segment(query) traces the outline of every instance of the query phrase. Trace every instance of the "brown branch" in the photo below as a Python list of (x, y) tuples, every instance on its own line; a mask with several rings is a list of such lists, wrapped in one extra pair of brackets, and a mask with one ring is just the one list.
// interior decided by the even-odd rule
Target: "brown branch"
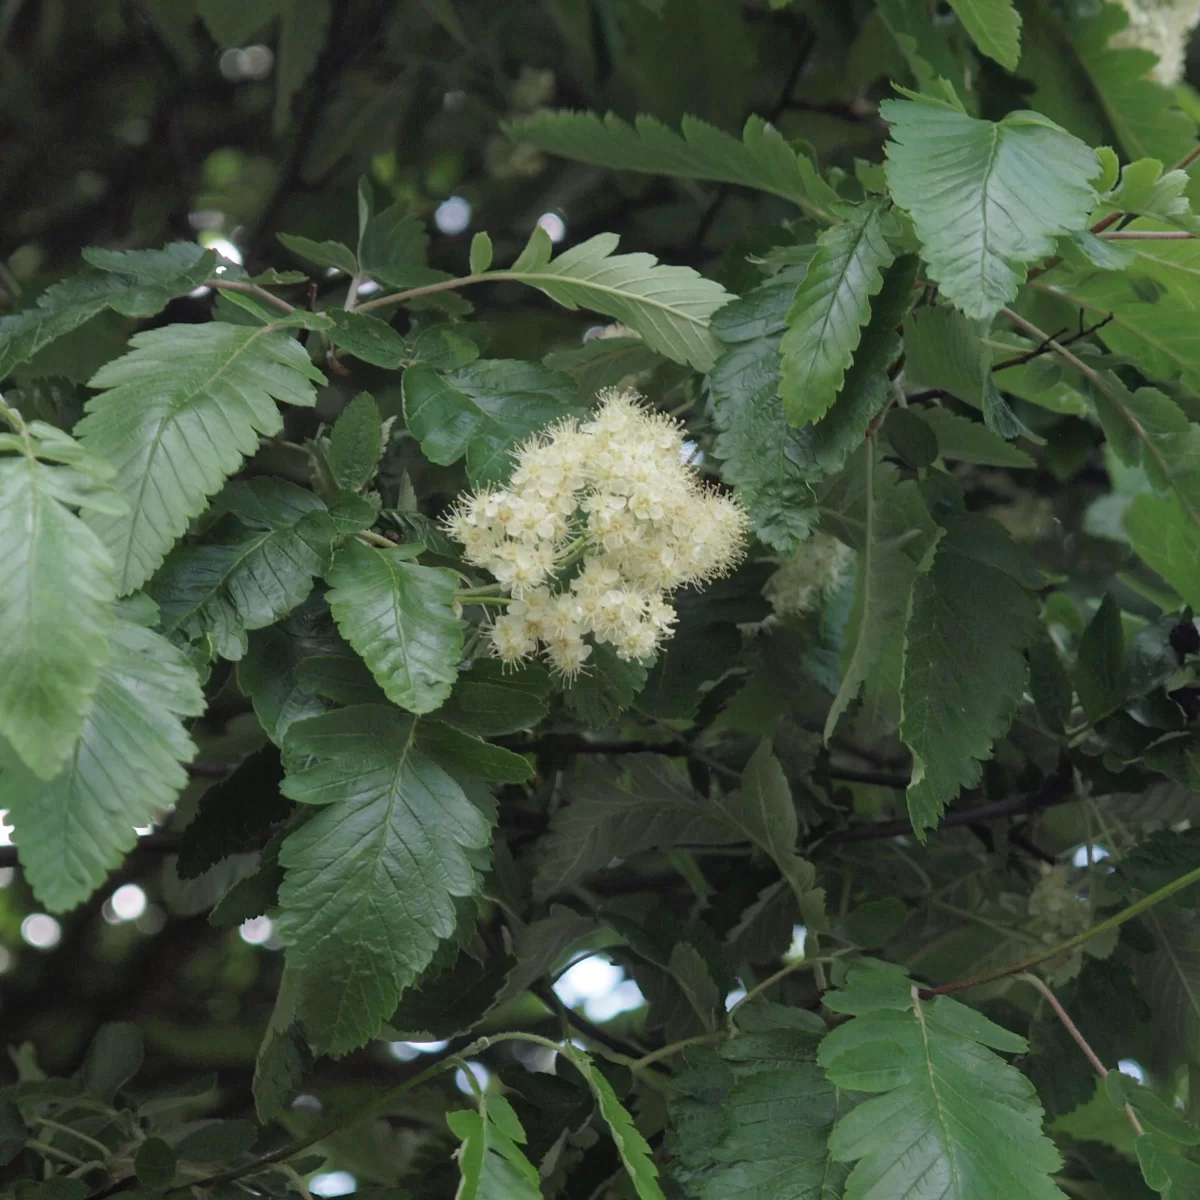
[[(1016, 977), (1036, 988), (1049, 1004), (1064, 1027), (1083, 1052), (1090, 1064), (1102, 1079), (1107, 1077), (1109, 1072), (1047, 984), (1039, 977), (1030, 973), (1024, 973)], [(1142, 1136), (1145, 1132), (1130, 1104), (1126, 1101), (1124, 1110), (1137, 1136)]]

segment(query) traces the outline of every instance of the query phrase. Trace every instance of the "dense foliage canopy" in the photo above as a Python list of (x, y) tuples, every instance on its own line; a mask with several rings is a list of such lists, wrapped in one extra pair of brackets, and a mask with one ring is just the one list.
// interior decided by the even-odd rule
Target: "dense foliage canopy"
[(20, 1200), (364, 1194), (484, 1200), (846, 1200), (1200, 1197), (1200, 310), (1200, 94), (1186, 80), (1189, 0), (854, 0), (75, 0), (5, 3), (0, 20), (0, 803), (11, 831), (0, 895), (0, 1188)]

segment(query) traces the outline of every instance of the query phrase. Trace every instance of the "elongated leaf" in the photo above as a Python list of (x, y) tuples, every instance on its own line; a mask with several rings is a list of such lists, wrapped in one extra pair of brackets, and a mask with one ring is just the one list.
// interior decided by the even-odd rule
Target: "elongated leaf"
[(870, 300), (883, 286), (882, 270), (890, 264), (895, 256), (885, 237), (883, 208), (877, 202), (861, 205), (845, 223), (821, 234), (804, 278), (800, 283), (787, 316), (788, 328), (780, 343), (781, 371), (779, 394), (791, 424), (820, 420), (834, 404), (871, 312)]
[(827, 220), (839, 205), (837, 194), (819, 178), (809, 159), (789, 145), (778, 131), (758, 117), (748, 118), (740, 140), (695, 117), (684, 116), (679, 134), (652, 116), (639, 115), (631, 126), (611, 112), (603, 117), (587, 112), (558, 111), (541, 113), (507, 126), (512, 136), (564, 157), (602, 167), (730, 183), (781, 196), (812, 214)]
[(481, 1098), (479, 1111), (460, 1111), (447, 1114), (447, 1122), (462, 1144), (457, 1152), (461, 1181), (455, 1200), (539, 1200), (542, 1195), (538, 1172), (519, 1147), (526, 1141), (525, 1132), (507, 1100), (503, 1096), (492, 1093)]
[(942, 408), (931, 408), (921, 411), (920, 418), (932, 428), (937, 438), (939, 454), (942, 458), (985, 465), (1012, 468), (1032, 468), (1037, 465), (1032, 456), (1008, 442), (985, 425)]
[(1099, 608), (1080, 638), (1076, 664), (1075, 687), (1086, 716), (1094, 723), (1110, 713), (1125, 699), (1129, 684), (1124, 669), (1124, 644), (1120, 610), (1111, 593), (1106, 593)]
[(577, 389), (568, 375), (519, 360), (482, 360), (473, 362), (444, 375), (421, 363), (405, 371), (403, 382), (405, 421), (427, 457), (436, 464), (449, 465), (466, 455), (468, 476), (475, 485), (498, 483), (507, 477), (512, 467), (511, 450), (536, 431), (557, 420), (580, 415), (582, 410), (576, 406)]
[(312, 588), (313, 578), (328, 569), (338, 527), (316, 495), (282, 480), (263, 478), (228, 485), (214, 503), (214, 510), (228, 515), (216, 524), (202, 543), (175, 547), (150, 582), (148, 592), (159, 604), (164, 633), (179, 633), (193, 641), (211, 633), (221, 656), (237, 661), (245, 652), (247, 631), (270, 626), (304, 601)]
[(981, 52), (992, 58), (1010, 71), (1016, 68), (1020, 53), (1020, 38), (1021, 18), (1014, 8), (1012, 0), (950, 0), (951, 6)]
[(260, 1121), (267, 1122), (291, 1100), (312, 1064), (311, 1054), (295, 1020), (297, 993), (295, 972), (284, 969), (275, 1005), (262, 1042), (256, 1056), (253, 1086), (255, 1109)]
[(1137, 1138), (1136, 1152), (1143, 1176), (1147, 1184), (1169, 1200), (1181, 1200), (1200, 1193), (1200, 1165), (1176, 1154), (1169, 1153), (1159, 1148), (1150, 1134), (1143, 1134)]
[(1021, 1053), (1026, 1041), (947, 996), (921, 1001), (909, 980), (897, 970), (856, 969), (841, 989), (825, 998), (829, 1007), (855, 1018), (830, 1032), (822, 1043), (817, 1057), (835, 1086), (874, 1094), (838, 1121), (828, 1145), (836, 1160), (856, 1163), (845, 1184), (845, 1200), (937, 1196), (952, 1200), (1007, 1200), (1018, 1195), (1029, 1200), (1062, 1200), (1050, 1175), (1062, 1164), (1055, 1147), (1041, 1130), (1043, 1112), (1030, 1082), (993, 1052)]
[(994, 741), (1005, 733), (1026, 683), (1027, 669), (1024, 653), (1038, 632), (1037, 612), (1031, 590), (1039, 585), (1041, 577), (998, 524), (975, 516), (954, 513), (935, 552), (931, 569), (915, 578), (905, 637), (901, 732), (914, 757), (908, 796), (909, 815), (918, 836), (935, 825), (944, 807), (962, 788), (974, 786), (981, 777), (981, 762), (992, 755)]
[(401, 994), (429, 964), (439, 942), (453, 933), (457, 918), (455, 898), (473, 895), (480, 884), (477, 853), (487, 847), (490, 833), (487, 819), (450, 775), (417, 746), (415, 719), (394, 709), (366, 706), (344, 709), (294, 725), (288, 733), (288, 754), (314, 756), (319, 762), (289, 776), (282, 787), (285, 794), (302, 803), (323, 806), (316, 816), (285, 840), (279, 857), (287, 872), (279, 894), (284, 913), (279, 929), (291, 966), (300, 972), (297, 1014), (314, 1049), (339, 1055), (364, 1043), (393, 1012)]
[(553, 816), (550, 830), (539, 846), (539, 862), (534, 884), (537, 895), (548, 897), (607, 865), (615, 857), (627, 857), (648, 849), (679, 844), (718, 845), (741, 840), (742, 834), (728, 825), (692, 788), (685, 777), (652, 756), (626, 756), (609, 768), (591, 764), (568, 782), (565, 792), (567, 802)]
[(999, 123), (975, 119), (942, 102), (892, 101), (881, 104), (881, 115), (892, 124), (892, 139), (887, 146), (887, 178), (895, 201), (912, 215), (930, 274), (947, 297), (968, 316), (988, 319), (1015, 297), (1028, 264), (1053, 253), (1055, 236), (1084, 228), (1097, 194), (1089, 181), (1100, 172), (1093, 151), (1037, 112), (1011, 112)]
[(1135, 497), (1125, 512), (1124, 524), (1134, 548), (1142, 559), (1165, 579), (1192, 608), (1200, 609), (1200, 529), (1176, 501), (1142, 493)]
[(115, 485), (130, 502), (127, 516), (94, 516), (90, 522), (116, 562), (118, 588), (121, 595), (140, 586), (160, 564), (169, 548), (243, 459), (257, 449), (259, 435), (275, 436), (283, 424), (274, 400), (311, 407), (316, 400), (313, 384), (326, 382), (297, 341), (271, 326), (254, 327), (214, 323), (170, 326), (137, 334), (130, 341), (133, 351), (99, 369), (90, 385), (107, 390), (89, 400), (77, 431), (84, 445), (116, 466)]
[(861, 444), (870, 421), (883, 409), (888, 389), (887, 371), (901, 351), (895, 330), (911, 303), (915, 260), (907, 255), (885, 273), (884, 287), (872, 304), (872, 316), (835, 406), (820, 422), (797, 428), (789, 424), (777, 395), (780, 377), (779, 344), (797, 282), (803, 277), (803, 269), (789, 269), (716, 313), (712, 327), (729, 346), (708, 379), (719, 435), (714, 452), (724, 460), (723, 477), (736, 488), (752, 517), (759, 537), (774, 549), (791, 554), (817, 520), (817, 484), (827, 476), (841, 470), (851, 452)]
[(828, 742), (847, 708), (853, 703), (888, 648), (902, 641), (911, 592), (920, 566), (940, 535), (914, 482), (901, 480), (891, 464), (875, 463), (873, 447), (868, 446), (856, 456), (853, 464), (822, 499), (822, 526), (858, 551), (855, 601), (849, 623), (841, 682), (826, 719), (824, 735)]
[[(616, 234), (600, 233), (547, 262), (535, 258), (528, 266), (519, 259), (510, 270), (494, 272), (488, 278), (511, 279), (534, 286), (567, 309), (583, 308), (610, 316), (639, 333), (651, 347), (676, 362), (687, 364), (702, 372), (711, 369), (721, 349), (709, 329), (709, 317), (731, 298), (720, 284), (698, 275), (692, 268), (660, 265), (649, 253), (615, 254), (619, 239)], [(549, 238), (539, 226), (534, 239), (540, 234), (549, 250)]]
[(0, 803), (11, 811), (25, 875), (39, 898), (51, 911), (66, 911), (88, 898), (136, 843), (135, 827), (151, 823), (157, 811), (171, 805), (188, 780), (181, 763), (189, 761), (196, 750), (179, 717), (201, 714), (205, 705), (195, 672), (171, 645), (157, 634), (124, 618), (113, 626), (110, 654), (79, 740), (60, 774), (45, 782), (29, 771), (7, 743), (0, 743)]
[(1161, 1062), (1200, 1061), (1200, 924), (1194, 914), (1177, 907), (1163, 906), (1148, 914), (1147, 925), (1155, 941), (1154, 953), (1139, 956), (1137, 975), (1139, 990), (1150, 1007), (1153, 1017), (1154, 1043)]
[(829, 1082), (815, 1060), (824, 1025), (806, 1011), (759, 1003), (737, 1010), (739, 1034), (714, 1049), (689, 1053), (688, 1068), (676, 1077), (677, 1090), (670, 1100), (669, 1144), (674, 1178), (695, 1200), (723, 1200), (734, 1195), (744, 1200), (840, 1200), (848, 1168), (830, 1159), (828, 1143), (835, 1119), (852, 1107), (846, 1093)]
[(658, 1171), (652, 1159), (649, 1146), (634, 1124), (630, 1115), (621, 1103), (609, 1082), (584, 1054), (576, 1050), (568, 1052), (570, 1059), (579, 1070), (595, 1095), (600, 1112), (616, 1145), (623, 1164), (639, 1200), (666, 1200), (658, 1182)]
[(327, 600), (342, 633), (364, 660), (390, 700), (412, 712), (425, 713), (437, 708), (448, 696), (457, 678), (457, 666), (463, 646), (463, 625), (451, 610), (458, 579), (450, 569), (425, 567), (406, 561), (399, 552), (373, 549), (351, 540), (338, 553), (328, 578), (331, 588)]
[(368, 313), (333, 309), (324, 315), (330, 322), (329, 337), (342, 351), (373, 365), (387, 369), (396, 369), (409, 357), (405, 340), (386, 322)]
[(88, 249), (83, 254), (97, 270), (69, 279), (50, 288), (39, 297), (35, 306), (0, 320), (0, 378), (8, 375), (14, 367), (30, 359), (49, 343), (82, 325), (108, 307), (128, 317), (147, 318), (161, 310), (171, 299), (188, 293), (212, 275), (218, 256), (190, 242), (178, 242), (156, 251), (119, 251)]
[(121, 513), (125, 507), (122, 497), (111, 488), (112, 468), (55, 427), (35, 422), (13, 434), (0, 433), (0, 737), (9, 741), (36, 776), (53, 779), (67, 759), (85, 721), (109, 653), (108, 639), (113, 623), (109, 606), (117, 594), (111, 555), (78, 513)]
[(364, 392), (357, 395), (343, 411), (335, 422), (330, 438), (329, 459), (335, 482), (341, 488), (356, 490), (366, 487), (373, 476), (383, 452), (383, 428), (377, 404), (369, 393)]

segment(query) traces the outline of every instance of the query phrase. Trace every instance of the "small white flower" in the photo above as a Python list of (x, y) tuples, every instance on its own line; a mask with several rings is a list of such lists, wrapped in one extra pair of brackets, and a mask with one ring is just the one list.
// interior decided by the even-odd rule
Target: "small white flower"
[(765, 585), (764, 594), (778, 615), (801, 615), (813, 611), (843, 582), (854, 561), (853, 551), (832, 536), (817, 532), (800, 545), (792, 557), (784, 561)]
[(649, 658), (673, 632), (677, 614), (667, 598), (678, 587), (707, 581), (728, 573), (740, 562), (749, 528), (748, 516), (736, 501), (704, 486), (682, 453), (684, 434), (677, 422), (645, 407), (637, 393), (607, 388), (591, 418), (581, 423), (566, 421), (550, 427), (518, 449), (509, 486), (462, 498), (445, 521), (447, 532), (463, 545), (465, 560), (488, 571), (511, 592), (514, 601), (489, 631), (493, 651), (507, 663), (531, 657), (541, 648), (554, 670), (570, 678), (582, 669), (593, 648), (583, 638), (610, 644), (621, 658)]

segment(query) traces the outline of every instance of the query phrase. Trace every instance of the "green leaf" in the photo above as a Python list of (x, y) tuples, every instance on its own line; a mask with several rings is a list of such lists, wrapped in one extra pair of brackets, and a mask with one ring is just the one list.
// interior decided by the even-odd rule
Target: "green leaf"
[(236, 0), (196, 0), (195, 9), (215, 41), (221, 44), (237, 46), (245, 44), (251, 37), (279, 15), (288, 0), (263, 0), (248, 8)]
[(674, 361), (689, 365), (701, 372), (711, 369), (721, 349), (708, 327), (711, 314), (731, 298), (721, 285), (686, 267), (661, 265), (649, 253), (614, 254), (619, 236), (603, 232), (566, 251), (552, 261), (526, 266), (519, 261), (510, 269), (493, 273), (492, 278), (516, 280), (534, 287), (568, 309), (582, 308), (605, 314), (639, 333), (650, 346)]
[(482, 274), (488, 270), (492, 263), (493, 257), (493, 246), (490, 238), (486, 232), (480, 231), (473, 236), (470, 248), (469, 259), (470, 270), (472, 274)]
[(186, 827), (176, 864), (176, 872), (182, 881), (196, 878), (227, 857), (259, 849), (269, 831), (286, 819), (293, 807), (279, 792), (283, 771), (279, 753), (269, 745), (246, 757), (228, 777), (208, 788), (200, 798), (195, 815)]
[(594, 647), (583, 672), (565, 689), (564, 698), (567, 705), (590, 728), (601, 728), (611, 724), (622, 712), (631, 707), (646, 683), (648, 670), (641, 662), (621, 660), (610, 645), (602, 643)]
[(1160, 574), (1191, 607), (1200, 609), (1200, 530), (1177, 501), (1147, 494), (1136, 495), (1124, 514), (1124, 527), (1136, 552), (1151, 567)]
[(1000, 395), (993, 378), (989, 351), (979, 333), (965, 316), (949, 307), (922, 310), (905, 321), (906, 375), (910, 383), (947, 391), (982, 411), (987, 426), (1005, 439), (1027, 432), (1016, 419)]
[(190, 761), (196, 751), (179, 717), (203, 713), (205, 704), (195, 672), (176, 649), (155, 632), (122, 619), (113, 628), (110, 653), (79, 740), (60, 773), (48, 781), (37, 778), (6, 743), (0, 743), (0, 795), (18, 832), (19, 852), (25, 875), (40, 900), (52, 911), (67, 911), (89, 897), (136, 843), (135, 827), (151, 824), (159, 811), (172, 805), (188, 778), (180, 763)]
[(980, 51), (1010, 71), (1015, 70), (1020, 54), (1020, 39), (1021, 19), (1011, 0), (950, 0), (950, 6), (955, 12)]
[(873, 446), (870, 442), (822, 500), (822, 526), (858, 552), (855, 600), (847, 631), (847, 650), (843, 658), (841, 683), (825, 720), (824, 737), (829, 742), (842, 716), (864, 687), (880, 674), (877, 669), (885, 653), (902, 642), (910, 597), (917, 572), (941, 533), (930, 517), (916, 483), (902, 480), (893, 465), (873, 462)]
[(591, 404), (600, 390), (617, 385), (662, 365), (665, 361), (658, 352), (650, 348), (640, 337), (631, 336), (596, 337), (575, 349), (551, 352), (544, 357), (543, 362), (548, 368), (571, 375), (578, 383), (581, 400)]
[(540, 843), (533, 891), (542, 899), (563, 891), (609, 864), (614, 857), (627, 858), (643, 851), (682, 843), (690, 845), (720, 845), (742, 840), (742, 832), (728, 825), (721, 814), (698, 795), (683, 775), (653, 755), (625, 756), (613, 764), (591, 763), (568, 778), (563, 789), (565, 802), (552, 816), (549, 830)]
[(463, 648), (463, 626), (452, 610), (458, 578), (452, 570), (414, 565), (398, 552), (374, 549), (351, 539), (339, 550), (327, 578), (331, 587), (327, 600), (342, 633), (367, 664), (391, 702), (418, 714), (432, 711), (444, 703), (457, 679), (457, 665)]
[(331, 432), (328, 458), (335, 481), (340, 488), (355, 491), (362, 489), (371, 481), (383, 452), (383, 427), (378, 408), (372, 396), (365, 391), (355, 396), (338, 417)]
[(869, 202), (856, 209), (845, 223), (823, 232), (787, 315), (788, 329), (780, 343), (781, 373), (779, 392), (789, 421), (794, 424), (820, 420), (834, 404), (871, 312), (870, 299), (883, 287), (883, 271), (896, 257), (885, 236), (885, 214), (880, 202)]
[[(1092, 144), (1113, 139), (1129, 160), (1150, 157), (1166, 163), (1176, 162), (1192, 148), (1196, 134), (1195, 121), (1179, 108), (1173, 90), (1154, 81), (1151, 76), (1157, 57), (1153, 52), (1113, 36), (1129, 26), (1129, 13), (1116, 2), (1093, 7), (1071, 9), (1065, 22), (1046, 4), (1027, 10), (1022, 72), (1038, 82), (1033, 98), (1037, 108)], [(1030, 43), (1038, 25), (1044, 28), (1042, 48)]]
[(82, 1069), (82, 1083), (90, 1094), (110, 1104), (118, 1091), (134, 1077), (141, 1068), (144, 1055), (142, 1035), (138, 1027), (128, 1022), (102, 1024), (89, 1046)]
[(313, 384), (326, 381), (291, 335), (268, 326), (249, 327), (214, 323), (194, 325), (174, 325), (139, 333), (130, 340), (133, 351), (99, 369), (89, 385), (107, 390), (89, 400), (77, 431), (84, 445), (116, 467), (115, 485), (130, 503), (128, 515), (92, 517), (89, 521), (111, 553), (117, 568), (118, 590), (122, 595), (139, 587), (160, 564), (169, 548), (244, 457), (257, 451), (259, 435), (274, 436), (282, 430), (282, 419), (273, 399), (311, 408), (316, 398)]
[(237, 661), (245, 651), (247, 631), (272, 625), (303, 602), (312, 589), (313, 579), (328, 569), (338, 528), (321, 501), (314, 493), (278, 479), (264, 477), (228, 484), (214, 502), (212, 511), (226, 515), (211, 528), (204, 542), (175, 547), (149, 583), (148, 592), (159, 605), (163, 632), (169, 635), (178, 633), (192, 642), (211, 634), (220, 655)]
[(343, 351), (373, 365), (386, 369), (397, 369), (408, 359), (408, 349), (403, 337), (386, 322), (368, 313), (332, 309), (320, 315), (329, 318), (330, 326), (325, 332), (332, 342)]
[(507, 1100), (494, 1092), (480, 1097), (480, 1111), (453, 1111), (446, 1116), (447, 1123), (462, 1143), (456, 1154), (461, 1177), (455, 1200), (539, 1200), (542, 1195), (538, 1172), (519, 1147), (526, 1142), (525, 1132)]
[(403, 288), (414, 285), (413, 271), (428, 270), (424, 267), (429, 239), (424, 223), (410, 213), (407, 201), (399, 200), (368, 219), (361, 232), (358, 250), (358, 262), (363, 273), (384, 283)]
[(515, 932), (513, 938), (513, 954), (517, 960), (496, 1000), (498, 1005), (515, 998), (537, 981), (551, 972), (582, 939), (594, 936), (599, 928), (594, 917), (582, 915), (562, 905), (551, 905), (547, 916), (522, 927)]
[(1143, 1125), (1182, 1145), (1193, 1146), (1200, 1144), (1200, 1130), (1186, 1121), (1177, 1109), (1167, 1104), (1148, 1088), (1137, 1083), (1133, 1078), (1118, 1071), (1110, 1071), (1104, 1080), (1105, 1092), (1116, 1108), (1123, 1109), (1127, 1103), (1140, 1119)]
[(152, 1136), (147, 1138), (138, 1148), (134, 1158), (134, 1169), (140, 1184), (147, 1188), (157, 1190), (168, 1188), (174, 1180), (176, 1169), (176, 1155), (174, 1149), (160, 1137)]
[(253, 1122), (246, 1120), (223, 1120), (210, 1122), (186, 1134), (175, 1147), (180, 1160), (204, 1163), (221, 1163), (230, 1162), (246, 1152), (256, 1141), (258, 1132)]
[[(1041, 577), (998, 524), (978, 516), (958, 512), (945, 520), (946, 531), (935, 550), (931, 567), (915, 579), (905, 636), (901, 733), (914, 758), (907, 798), (911, 820), (918, 837), (935, 825), (946, 804), (964, 788), (976, 786), (981, 777), (981, 761), (991, 757), (994, 741), (1006, 732), (1026, 683), (1027, 669), (1024, 653), (1038, 632), (1037, 610), (1031, 590), (1039, 585)], [(968, 653), (969, 670), (962, 670)]]
[(891, 100), (880, 105), (881, 115), (893, 126), (887, 148), (887, 177), (894, 199), (912, 216), (930, 274), (947, 298), (970, 317), (989, 318), (1015, 297), (1027, 265), (1053, 253), (1055, 237), (1084, 228), (1097, 196), (1089, 181), (1100, 172), (1094, 152), (1046, 118), (1034, 112), (1011, 112), (999, 123), (976, 119), (939, 103)]
[(1155, 943), (1154, 952), (1137, 956), (1137, 985), (1151, 1010), (1155, 1050), (1166, 1061), (1200, 1062), (1200, 922), (1195, 914), (1176, 906), (1164, 905), (1149, 913), (1145, 921)]
[(108, 640), (114, 622), (109, 607), (116, 595), (112, 558), (79, 513), (124, 511), (124, 499), (109, 486), (112, 468), (55, 427), (37, 421), (15, 433), (0, 435), (0, 460), (0, 666), (0, 738), (7, 739), (36, 776), (53, 779), (72, 751), (93, 701), (109, 651)]
[(533, 766), (526, 758), (502, 747), (494, 745), (439, 720), (423, 722), (418, 732), (418, 747), (436, 761), (442, 762), (449, 769), (459, 769), (482, 780), (500, 783), (517, 783), (527, 781), (533, 772)]
[(1106, 592), (1099, 607), (1080, 639), (1075, 672), (1075, 688), (1087, 719), (1094, 723), (1115, 710), (1125, 698), (1129, 686), (1124, 667), (1124, 642), (1120, 609), (1111, 592)]
[(723, 1200), (734, 1196), (748, 1200), (840, 1200), (848, 1168), (829, 1159), (828, 1140), (836, 1118), (852, 1106), (847, 1095), (827, 1081), (814, 1058), (824, 1025), (805, 1011), (760, 1002), (737, 1010), (738, 1034), (715, 1049), (689, 1053), (688, 1068), (675, 1077), (676, 1088), (669, 1101), (668, 1141), (674, 1178), (694, 1200)]
[(811, 214), (828, 221), (839, 206), (838, 196), (819, 176), (809, 159), (792, 147), (774, 127), (757, 116), (747, 119), (741, 140), (697, 118), (684, 115), (679, 134), (653, 116), (639, 115), (632, 126), (610, 112), (604, 118), (589, 112), (558, 111), (541, 113), (507, 126), (512, 136), (564, 157), (602, 167), (728, 183), (778, 195)]
[(570, 377), (537, 364), (518, 361), (481, 359), (444, 375), (420, 363), (405, 372), (403, 382), (405, 423), (432, 462), (447, 466), (466, 455), (469, 479), (477, 486), (502, 482), (512, 469), (511, 450), (534, 433), (554, 421), (581, 415), (582, 410), (576, 406), (577, 390)]
[(835, 1086), (873, 1094), (839, 1120), (828, 1143), (835, 1160), (856, 1163), (844, 1186), (846, 1200), (933, 1194), (959, 1200), (1060, 1200), (1061, 1194), (1050, 1177), (1062, 1165), (1056, 1148), (1041, 1130), (1043, 1114), (1031, 1083), (993, 1052), (1020, 1053), (1026, 1042), (949, 997), (921, 1000), (908, 979), (894, 969), (852, 969), (846, 985), (824, 999), (832, 1010), (852, 1014), (854, 1019), (832, 1030), (822, 1043), (817, 1057)]
[(44, 291), (33, 307), (0, 319), (0, 378), (9, 375), (15, 366), (27, 361), (55, 339), (71, 332), (107, 308), (129, 317), (146, 318), (157, 314), (170, 300), (188, 293), (212, 276), (218, 256), (190, 242), (178, 242), (156, 251), (135, 251), (121, 252), (88, 248), (83, 254), (99, 270), (72, 277)]
[(24, 1124), (19, 1108), (11, 1099), (3, 1098), (0, 1101), (0, 1166), (7, 1166), (24, 1149), (30, 1133)]
[(1151, 1135), (1145, 1134), (1136, 1139), (1136, 1152), (1144, 1179), (1149, 1186), (1170, 1200), (1182, 1200), (1200, 1193), (1200, 1165), (1159, 1148)]
[(532, 667), (515, 673), (493, 660), (477, 660), (468, 673), (461, 673), (449, 698), (438, 711), (438, 719), (485, 738), (531, 728), (547, 715), (548, 676)]
[(1031, 455), (1006, 441), (984, 425), (943, 408), (920, 409), (920, 418), (932, 428), (937, 438), (940, 457), (948, 459), (984, 465), (1021, 469), (1034, 468), (1037, 464)]
[(401, 994), (429, 964), (439, 942), (453, 933), (456, 922), (455, 898), (476, 895), (480, 881), (475, 855), (490, 842), (489, 822), (453, 778), (417, 747), (414, 718), (387, 707), (347, 708), (294, 725), (288, 734), (288, 754), (313, 755), (319, 762), (288, 777), (282, 790), (294, 800), (325, 807), (285, 841), (279, 857), (287, 872), (280, 893), (280, 935), (288, 949), (288, 965), (300, 972), (297, 1014), (314, 1049), (338, 1055), (365, 1043), (394, 1011)]
[(305, 1076), (312, 1066), (312, 1055), (295, 1019), (297, 998), (296, 975), (292, 970), (284, 969), (271, 1018), (256, 1056), (253, 1083), (255, 1110), (260, 1122), (266, 1123), (285, 1107), (299, 1090)]
[(915, 260), (908, 255), (886, 273), (884, 287), (872, 305), (872, 316), (837, 403), (821, 422), (797, 428), (789, 424), (777, 396), (779, 381), (779, 342), (797, 281), (804, 271), (791, 268), (716, 313), (712, 328), (730, 347), (708, 378), (719, 435), (713, 452), (724, 461), (722, 474), (747, 506), (761, 541), (784, 553), (793, 553), (817, 519), (816, 486), (824, 477), (841, 470), (852, 450), (861, 444), (870, 421), (881, 411), (888, 395), (887, 371), (899, 354), (900, 344), (894, 330), (911, 302)]
[(923, 421), (917, 411), (899, 408), (889, 411), (883, 427), (883, 434), (890, 447), (906, 466), (918, 470), (932, 466), (939, 457), (939, 445), (936, 435), (930, 425)]
[(564, 1052), (581, 1073), (595, 1096), (602, 1117), (608, 1127), (628, 1176), (639, 1200), (666, 1200), (658, 1183), (658, 1172), (651, 1156), (650, 1148), (634, 1124), (630, 1115), (621, 1103), (609, 1082), (583, 1053), (571, 1047)]
[(281, 244), (297, 256), (321, 268), (333, 268), (344, 272), (349, 275), (355, 275), (359, 268), (354, 252), (341, 243), (330, 241), (317, 242), (309, 238), (281, 233), (276, 236)]

